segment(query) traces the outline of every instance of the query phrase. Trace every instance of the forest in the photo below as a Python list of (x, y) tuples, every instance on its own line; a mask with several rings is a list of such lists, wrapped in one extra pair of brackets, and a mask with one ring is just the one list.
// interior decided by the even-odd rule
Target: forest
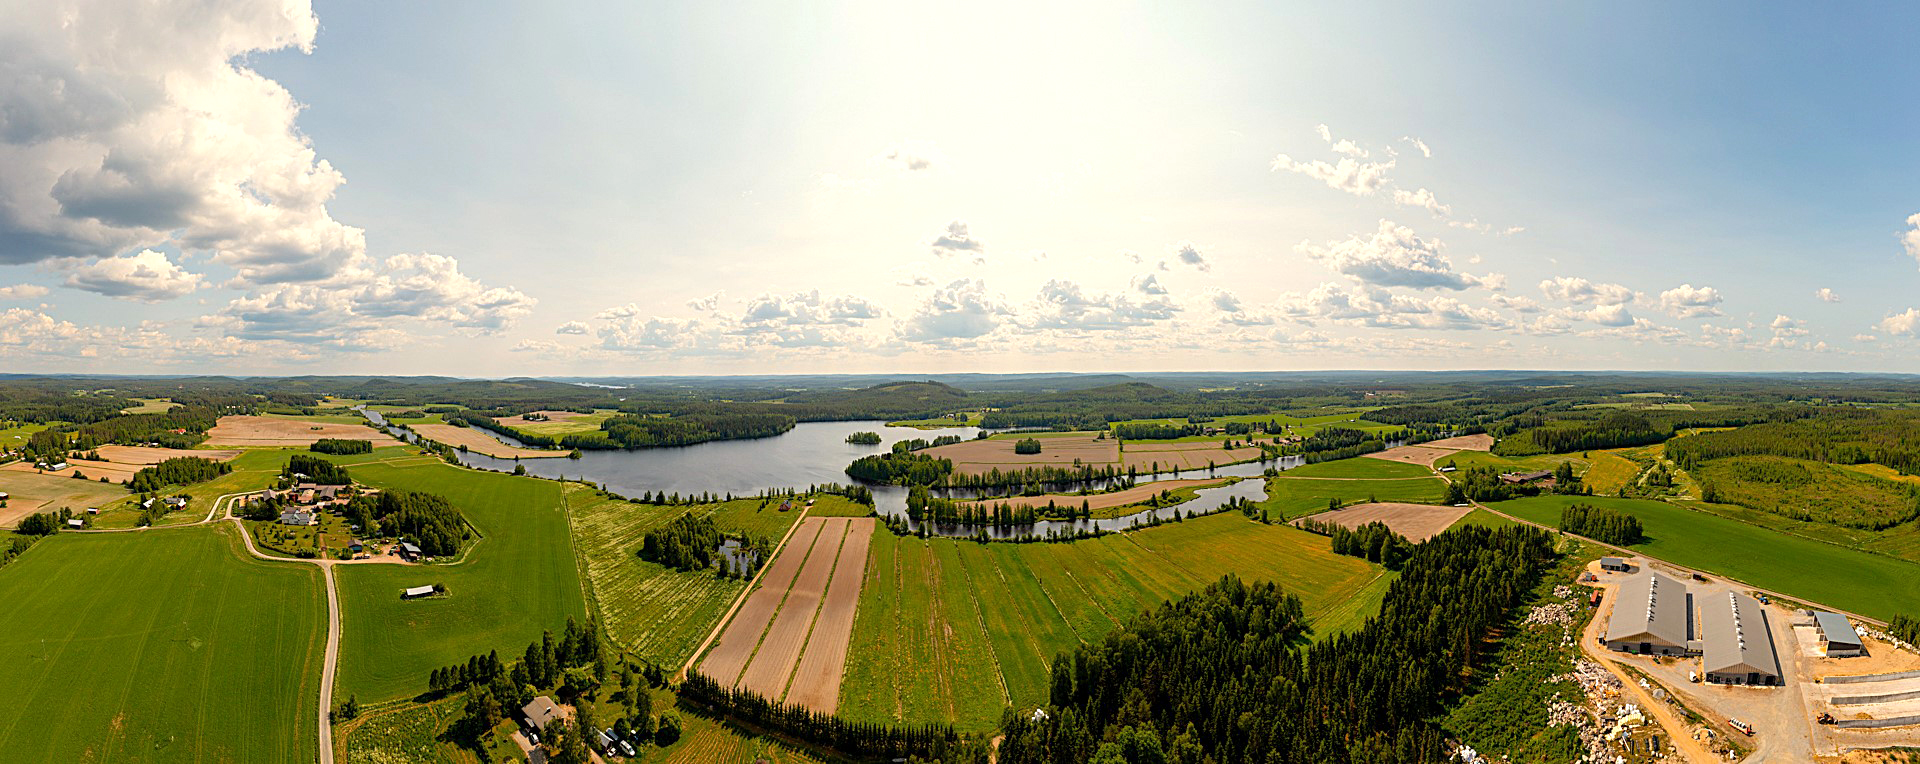
[(291, 456), (281, 473), (282, 480), (289, 485), (296, 482), (306, 482), (321, 485), (350, 485), (351, 479), (347, 468), (317, 457), (296, 453)]
[(1447, 736), (1433, 723), (1447, 700), (1465, 689), (1465, 676), (1486, 657), (1484, 635), (1508, 618), (1553, 558), (1553, 538), (1547, 531), (1516, 526), (1498, 529), (1470, 526), (1451, 530), (1416, 546), (1386, 595), (1380, 613), (1359, 629), (1312, 643), (1300, 600), (1269, 583), (1245, 583), (1232, 577), (1133, 618), (1119, 630), (1053, 661), (1048, 704), (1038, 713), (1008, 711), (998, 760), (1011, 764), (1128, 760), (1122, 748), (1139, 745), (1149, 760), (1213, 761), (1222, 764), (1360, 764), (1445, 761)]
[(351, 455), (372, 453), (372, 442), (367, 440), (322, 438), (309, 445), (309, 450), (316, 453), (322, 453), (336, 455)]
[(412, 538), (425, 554), (432, 556), (445, 556), (457, 554), (465, 542), (472, 535), (464, 518), (444, 497), (433, 494), (399, 490), (386, 490), (377, 494), (356, 496), (349, 503), (347, 514), (351, 517), (370, 517), (376, 525), (362, 525), (370, 535), (376, 526), (381, 535)]
[(1837, 464), (1881, 463), (1903, 474), (1920, 474), (1920, 413), (1910, 411), (1835, 407), (1794, 410), (1792, 417), (1754, 424), (1727, 431), (1705, 432), (1669, 442), (1666, 454), (1684, 469), (1692, 470), (1705, 461), (1736, 456), (1771, 455)]
[(230, 473), (233, 468), (229, 464), (199, 457), (178, 457), (165, 460), (136, 472), (127, 484), (130, 491), (137, 493), (157, 492), (170, 485), (187, 485), (206, 481)]
[(710, 515), (697, 516), (688, 512), (677, 517), (666, 525), (646, 532), (641, 546), (636, 553), (641, 559), (681, 571), (700, 571), (710, 569), (721, 556), (720, 547), (725, 541), (734, 540), (741, 545), (744, 565), (736, 567), (723, 567), (721, 572), (726, 575), (737, 575), (742, 578), (751, 578), (770, 552), (766, 542), (722, 533)]
[(1330, 537), (1331, 548), (1334, 553), (1357, 557), (1393, 570), (1399, 570), (1411, 555), (1415, 545), (1405, 537), (1395, 532), (1385, 522), (1373, 521), (1351, 529), (1336, 523), (1316, 521), (1311, 516), (1294, 522), (1296, 527)]

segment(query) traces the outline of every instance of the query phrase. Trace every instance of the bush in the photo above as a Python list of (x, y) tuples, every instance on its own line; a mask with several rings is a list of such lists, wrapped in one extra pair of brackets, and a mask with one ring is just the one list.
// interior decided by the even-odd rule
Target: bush
[(847, 436), (845, 440), (848, 444), (869, 445), (877, 445), (882, 442), (882, 437), (876, 432), (862, 431), (853, 433)]
[(1030, 438), (1027, 438), (1017, 441), (1014, 447), (1014, 453), (1024, 455), (1030, 455), (1042, 453), (1042, 444), (1038, 439)]

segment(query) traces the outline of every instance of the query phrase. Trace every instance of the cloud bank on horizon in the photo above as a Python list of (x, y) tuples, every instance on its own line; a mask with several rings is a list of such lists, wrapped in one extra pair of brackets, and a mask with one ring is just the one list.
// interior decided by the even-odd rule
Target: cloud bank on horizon
[[(0, 366), (25, 371), (536, 374), (869, 371), (1543, 367), (1920, 370), (1912, 351), (1920, 340), (1920, 201), (1885, 179), (1830, 192), (1744, 165), (1845, 150), (1780, 133), (1726, 137), (1714, 121), (1752, 126), (1738, 104), (1667, 105), (1620, 81), (1577, 81), (1575, 64), (1534, 49), (1536, 80), (1506, 80), (1501, 113), (1551, 109), (1556, 120), (1436, 114), (1393, 96), (1488, 97), (1457, 82), (1498, 64), (1463, 54), (1426, 61), (1433, 75), (1403, 77), (1396, 58), (1311, 81), (1269, 81), (1278, 64), (1310, 64), (1317, 46), (1270, 44), (1305, 27), (1271, 15), (1249, 26), (1198, 8), (1179, 30), (1126, 10), (1040, 16), (1010, 30), (1011, 4), (898, 15), (850, 2), (844, 28), (753, 26), (714, 33), (717, 10), (656, 18), (620, 5), (593, 31), (533, 22), (501, 62), (482, 61), (484, 45), (397, 52), (372, 33), (428, 28), (429, 8), (345, 8), (324, 27), (308, 0), (0, 0)], [(661, 24), (685, 36), (605, 72), (576, 64)], [(1919, 164), (1885, 113), (1838, 114), (1900, 167)], [(1658, 128), (1673, 145), (1789, 145), (1732, 161), (1673, 154), (1632, 131)], [(931, 20), (993, 61), (929, 57), (909, 41)], [(1920, 67), (1920, 53), (1852, 54), (1835, 79)], [(483, 43), (514, 25), (507, 3), (479, 2), (467, 33)], [(1715, 77), (1711, 43), (1681, 60), (1679, 83)], [(1442, 22), (1410, 18), (1374, 32), (1392, 39)], [(1697, 112), (1698, 133), (1665, 123), (1680, 108)], [(516, 68), (574, 85), (535, 90)], [(1366, 23), (1325, 9), (1330, 31)], [(1432, 34), (1478, 35), (1468, 17)], [(1810, 92), (1829, 86), (1800, 71), (1790, 84)], [(1115, 56), (1118, 41), (1152, 53)]]

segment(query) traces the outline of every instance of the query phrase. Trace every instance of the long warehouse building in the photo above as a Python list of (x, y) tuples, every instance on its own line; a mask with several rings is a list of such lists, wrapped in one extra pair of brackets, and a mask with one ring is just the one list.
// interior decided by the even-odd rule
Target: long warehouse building
[(1769, 686), (1782, 684), (1782, 676), (1766, 613), (1757, 600), (1746, 594), (1728, 592), (1724, 597), (1714, 596), (1702, 606), (1702, 619), (1705, 627), (1703, 660), (1706, 681), (1714, 683)]
[(1677, 656), (1690, 654), (1690, 642), (1693, 631), (1691, 595), (1683, 582), (1650, 570), (1642, 574), (1625, 579), (1619, 587), (1608, 623), (1604, 644), (1612, 651)]

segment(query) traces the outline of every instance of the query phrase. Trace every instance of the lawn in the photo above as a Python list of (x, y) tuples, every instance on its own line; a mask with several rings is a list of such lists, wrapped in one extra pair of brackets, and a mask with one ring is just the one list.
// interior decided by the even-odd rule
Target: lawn
[(233, 528), (225, 525), (130, 534), (60, 534), (44, 541), (0, 572), (0, 602), (8, 603), (8, 617), (0, 620), (0, 706), (14, 710), (0, 726), (0, 760), (11, 762), (312, 761), (326, 610), (319, 570), (310, 565), (265, 562), (246, 557)]
[(1649, 539), (1633, 548), (1674, 563), (1724, 575), (1790, 596), (1881, 619), (1900, 613), (1920, 612), (1920, 565), (1764, 528), (1706, 512), (1694, 511), (1660, 501), (1590, 497), (1542, 496), (1497, 503), (1492, 508), (1536, 522), (1556, 527), (1561, 507), (1582, 502), (1619, 510), (1639, 518)]
[[(425, 566), (347, 565), (336, 571), (344, 617), (337, 696), (356, 695), (362, 703), (372, 703), (424, 693), (429, 671), (498, 649), (504, 659), (520, 654), (545, 631), (560, 631), (568, 617), (584, 619), (587, 614), (561, 499), (561, 484), (550, 481), (463, 469), (437, 462), (408, 466), (375, 462), (352, 467), (354, 480), (375, 487), (421, 491), (445, 496), (484, 537), (458, 564)], [(450, 593), (445, 597), (402, 602), (402, 588), (442, 583)]]
[(1365, 480), (1293, 477), (1295, 471), (1289, 470), (1267, 480), (1268, 497), (1258, 503), (1274, 520), (1294, 518), (1328, 509), (1330, 499), (1337, 499), (1342, 505), (1370, 501), (1438, 504), (1445, 501), (1447, 490), (1447, 483), (1439, 477)]
[(11, 422), (0, 422), (0, 448), (9, 450), (17, 448), (25, 444), (34, 433), (47, 429), (51, 425), (45, 424), (34, 424)]
[(350, 525), (344, 517), (322, 512), (320, 524), (312, 526), (295, 526), (281, 525), (275, 520), (260, 521), (248, 520), (242, 521), (254, 539), (256, 545), (271, 553), (278, 553), (286, 556), (333, 557), (335, 552), (348, 548), (354, 537)]
[(1383, 479), (1422, 477), (1433, 477), (1433, 471), (1420, 465), (1363, 457), (1357, 457), (1303, 465), (1284, 471), (1284, 477), (1295, 477)]
[(1058, 654), (1102, 637), (1138, 613), (1233, 573), (1249, 579), (1274, 580), (1303, 599), (1309, 617), (1335, 625), (1350, 625), (1356, 614), (1378, 606), (1351, 602), (1378, 580), (1381, 569), (1354, 558), (1332, 554), (1323, 538), (1281, 525), (1261, 525), (1230, 512), (1144, 530), (1070, 543), (1005, 544), (901, 537), (877, 528), (863, 587), (838, 713), (856, 721), (952, 722), (964, 732), (992, 730), (1004, 705), (1029, 706), (1046, 701), (1050, 664)]
[(568, 484), (565, 488), (577, 549), (594, 592), (600, 617), (613, 643), (663, 667), (678, 669), (716, 624), (745, 583), (719, 578), (704, 572), (681, 572), (639, 558), (636, 553), (645, 533), (687, 513), (711, 513), (724, 531), (753, 533), (777, 542), (801, 513), (777, 511), (778, 504), (760, 510), (758, 499), (738, 500), (717, 505), (675, 506), (636, 504), (613, 498), (585, 486)]

